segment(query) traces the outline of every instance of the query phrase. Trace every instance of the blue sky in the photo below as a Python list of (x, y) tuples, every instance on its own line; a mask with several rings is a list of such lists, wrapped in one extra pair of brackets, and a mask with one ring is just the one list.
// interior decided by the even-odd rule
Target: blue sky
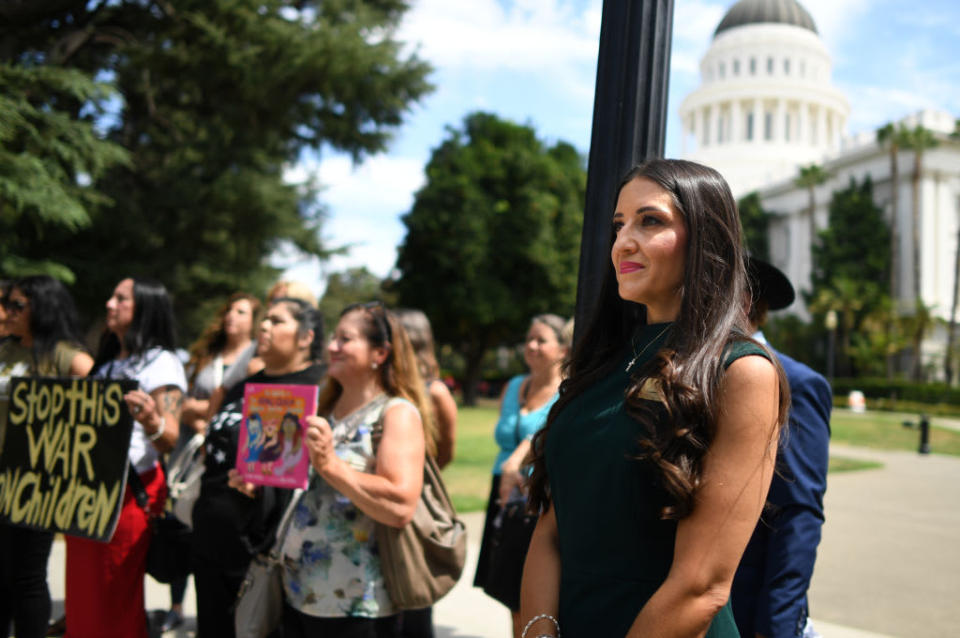
[[(602, 0), (413, 0), (398, 35), (435, 67), (431, 80), (437, 89), (412, 109), (387, 151), (354, 166), (347, 157), (328, 151), (289, 170), (292, 181), (314, 173), (324, 187), (321, 197), (330, 215), (322, 232), (327, 245), (351, 245), (349, 253), (322, 266), (315, 262), (277, 259), (289, 278), (300, 279), (321, 291), (327, 273), (362, 264), (381, 277), (389, 274), (395, 259), (395, 249), (405, 233), (400, 216), (411, 208), (414, 192), (423, 184), (422, 169), (450, 126), (459, 126), (466, 114), (481, 109), (534, 127), (541, 139), (569, 141), (586, 156), (589, 149), (597, 48), (602, 10)], [(955, 0), (800, 0), (810, 12), (833, 59), (833, 82), (848, 98), (851, 108), (847, 133), (868, 131), (923, 108), (939, 108), (960, 117), (960, 3)], [(699, 83), (698, 62), (709, 46), (713, 31), (733, 0), (675, 0), (666, 156), (680, 156), (678, 105)]]

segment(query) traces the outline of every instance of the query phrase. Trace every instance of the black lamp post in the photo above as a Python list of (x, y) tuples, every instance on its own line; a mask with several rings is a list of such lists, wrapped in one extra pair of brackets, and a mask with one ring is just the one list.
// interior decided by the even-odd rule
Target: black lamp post
[(577, 329), (585, 325), (606, 271), (610, 267), (608, 242), (610, 219), (615, 202), (614, 190), (619, 179), (634, 165), (646, 158), (662, 157), (664, 147), (673, 7), (673, 0), (604, 0), (600, 36), (594, 108), (578, 281), (576, 320)]

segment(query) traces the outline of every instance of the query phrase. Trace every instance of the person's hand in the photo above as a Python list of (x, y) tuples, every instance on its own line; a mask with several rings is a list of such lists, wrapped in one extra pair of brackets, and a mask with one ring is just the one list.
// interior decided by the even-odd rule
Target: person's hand
[(137, 389), (126, 393), (123, 397), (133, 418), (144, 426), (147, 435), (155, 434), (163, 425), (162, 421), (162, 417), (159, 413), (157, 403), (151, 395), (141, 390)]
[(501, 467), (501, 476), (499, 488), (499, 502), (501, 506), (506, 505), (512, 492), (516, 489), (524, 490), (524, 483), (523, 476), (520, 471), (519, 464), (513, 464), (509, 458)]
[(305, 419), (307, 424), (306, 437), (306, 442), (311, 464), (318, 473), (324, 474), (336, 457), (333, 434), (329, 424), (326, 419), (316, 416), (310, 416)]
[(257, 487), (255, 484), (245, 481), (239, 471), (235, 469), (230, 469), (228, 473), (228, 485), (251, 498), (256, 498)]

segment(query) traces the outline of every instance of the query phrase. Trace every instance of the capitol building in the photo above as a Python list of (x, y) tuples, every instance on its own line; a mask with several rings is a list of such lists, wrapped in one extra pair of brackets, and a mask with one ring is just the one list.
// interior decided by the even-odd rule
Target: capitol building
[[(787, 274), (798, 290), (809, 290), (811, 230), (808, 188), (795, 185), (800, 167), (817, 163), (830, 177), (816, 188), (813, 224), (820, 230), (828, 223), (828, 207), (833, 192), (847, 187), (852, 177), (860, 184), (868, 175), (873, 179), (875, 203), (891, 218), (899, 240), (898, 299), (902, 308), (913, 308), (915, 295), (912, 230), (913, 188), (917, 183), (920, 206), (919, 295), (937, 318), (948, 322), (954, 302), (954, 276), (960, 229), (960, 140), (951, 137), (956, 120), (953, 114), (933, 110), (904, 114), (901, 122), (911, 129), (920, 124), (934, 133), (939, 145), (924, 151), (922, 174), (914, 178), (914, 151), (901, 148), (898, 154), (898, 206), (892, 206), (891, 153), (877, 142), (875, 130), (851, 136), (845, 131), (851, 105), (831, 81), (832, 60), (808, 11), (795, 0), (739, 0), (727, 11), (714, 32), (712, 43), (700, 63), (701, 85), (684, 99), (680, 107), (683, 157), (715, 167), (724, 175), (738, 198), (756, 190), (764, 209), (772, 214), (769, 235), (771, 261)], [(941, 324), (923, 345), (923, 361), (935, 369), (943, 357), (946, 327)], [(809, 317), (799, 294), (796, 303), (784, 312)]]

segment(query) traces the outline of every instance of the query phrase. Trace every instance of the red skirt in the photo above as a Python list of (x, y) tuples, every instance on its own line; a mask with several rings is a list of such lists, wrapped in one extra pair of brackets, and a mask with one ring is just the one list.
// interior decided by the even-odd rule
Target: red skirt
[[(150, 540), (150, 528), (147, 514), (137, 503), (128, 484), (124, 494), (122, 508), (114, 535), (108, 543), (70, 536), (66, 536), (66, 581), (65, 604), (67, 638), (148, 638), (144, 596), (144, 583), (147, 552)], [(149, 499), (149, 509), (154, 512), (161, 511), (167, 494), (165, 478), (162, 469), (158, 466), (140, 475)]]

